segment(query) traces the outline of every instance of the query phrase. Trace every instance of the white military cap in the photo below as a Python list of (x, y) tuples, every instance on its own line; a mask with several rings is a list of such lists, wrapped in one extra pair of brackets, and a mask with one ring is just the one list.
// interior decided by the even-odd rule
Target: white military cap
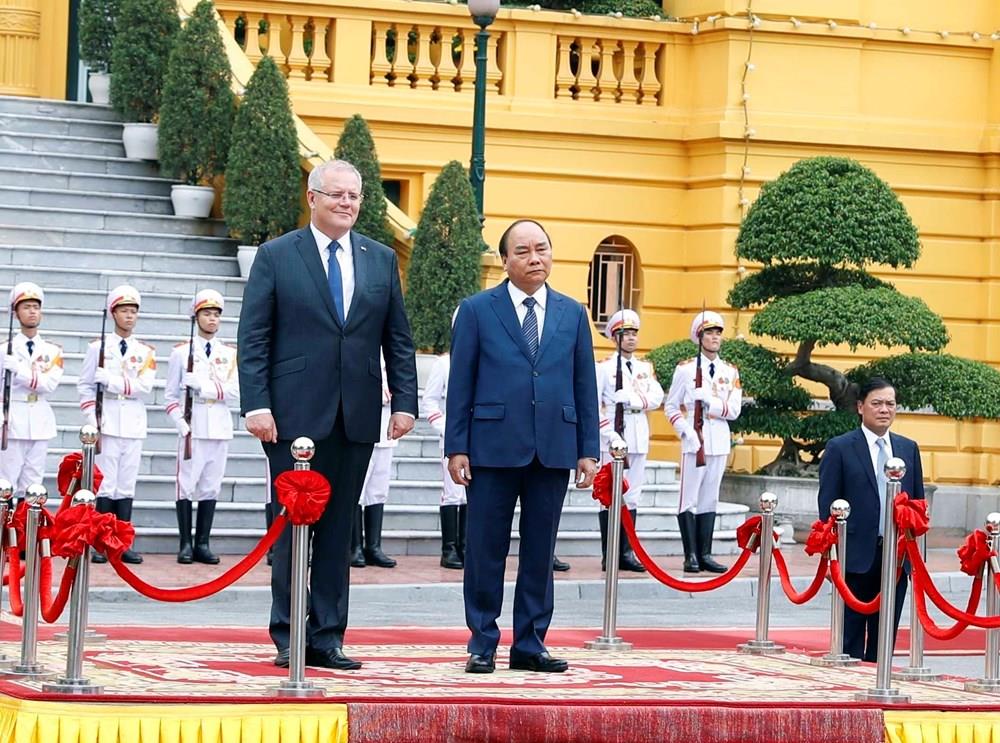
[(699, 337), (705, 330), (712, 329), (725, 330), (725, 324), (721, 315), (713, 311), (705, 311), (696, 314), (691, 324), (690, 337), (696, 345), (699, 341)]
[(25, 300), (37, 300), (39, 303), (44, 304), (44, 293), (41, 287), (32, 282), (20, 282), (11, 289), (9, 297), (9, 306), (16, 309), (17, 304)]
[(220, 292), (212, 289), (203, 289), (196, 294), (191, 305), (191, 314), (196, 315), (200, 310), (213, 308), (222, 311), (224, 310), (224, 299)]
[(609, 339), (613, 338), (615, 333), (627, 330), (639, 330), (640, 326), (640, 319), (638, 315), (634, 310), (628, 309), (624, 309), (615, 312), (609, 319), (606, 325), (605, 334)]
[(139, 291), (132, 286), (123, 284), (116, 287), (109, 292), (107, 296), (107, 308), (109, 312), (113, 311), (117, 306), (124, 305), (134, 305), (139, 308), (141, 297)]

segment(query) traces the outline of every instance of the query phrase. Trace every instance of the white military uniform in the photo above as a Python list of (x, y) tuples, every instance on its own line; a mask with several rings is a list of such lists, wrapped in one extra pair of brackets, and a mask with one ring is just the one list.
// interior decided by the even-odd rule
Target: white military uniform
[[(446, 353), (437, 357), (433, 365), (420, 402), (420, 415), (425, 418), (443, 439), (445, 427), (446, 396), (450, 366), (450, 355)], [(448, 471), (448, 458), (442, 458), (443, 488), (440, 506), (466, 505), (467, 501), (465, 486), (454, 483)]]
[[(200, 501), (218, 498), (226, 465), (230, 441), (233, 437), (233, 421), (229, 405), (239, 406), (239, 386), (236, 349), (213, 337), (211, 341), (196, 335), (194, 343), (194, 373), (198, 387), (192, 390), (191, 428), (192, 442), (190, 460), (183, 460), (184, 436), (178, 438), (178, 460), (177, 499)], [(175, 422), (183, 419), (185, 393), (184, 378), (187, 367), (189, 343), (185, 342), (175, 346), (169, 360), (165, 392), (166, 412)]]
[[(650, 430), (647, 411), (658, 409), (663, 401), (664, 394), (651, 363), (633, 356), (630, 360), (622, 359), (622, 389), (629, 397), (624, 409), (624, 426), (623, 437), (628, 447), (628, 458), (629, 468), (624, 472), (629, 484), (629, 489), (623, 499), (630, 509), (637, 509), (644, 482), (644, 472), (649, 450)], [(611, 461), (609, 449), (614, 432), (615, 403), (618, 353), (613, 353), (610, 357), (597, 365), (598, 395), (602, 413), (600, 424), (602, 451), (602, 464)]]
[(374, 446), (361, 494), (360, 503), (363, 507), (384, 504), (388, 498), (391, 476), (391, 466), (394, 449), (398, 446), (398, 440), (388, 438), (387, 432), (391, 415), (391, 394), (386, 382), (387, 376), (384, 357), (381, 357), (382, 397), (383, 405), (381, 411), (381, 430), (380, 439)]
[(700, 468), (696, 466), (696, 454), (700, 447), (698, 437), (693, 426), (695, 377), (697, 366), (697, 358), (685, 360), (676, 367), (665, 404), (665, 413), (681, 440), (682, 458), (679, 511), (693, 511), (697, 513), (715, 512), (721, 483), (731, 445), (730, 431), (728, 421), (735, 420), (741, 412), (742, 394), (738, 369), (720, 358), (711, 360), (702, 356), (702, 383), (711, 396), (704, 405), (703, 428), (702, 432), (706, 465)]
[[(12, 355), (16, 363), (11, 367), (11, 387), (8, 426), (8, 449), (0, 453), (0, 475), (14, 486), (15, 495), (21, 498), (29, 485), (42, 483), (48, 444), (57, 434), (55, 416), (46, 397), (57, 388), (63, 374), (62, 349), (59, 345), (45, 341), (39, 333), (30, 339), (19, 331), (12, 339)], [(10, 306), (12, 312), (20, 301), (32, 299), (44, 303), (44, 295), (40, 287), (30, 282), (23, 282), (12, 288)], [(0, 376), (6, 372), (5, 357), (0, 356)]]

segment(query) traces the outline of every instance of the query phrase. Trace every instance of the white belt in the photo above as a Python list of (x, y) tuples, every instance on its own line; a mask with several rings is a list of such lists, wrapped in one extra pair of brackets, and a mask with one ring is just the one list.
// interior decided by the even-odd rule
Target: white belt
[(25, 402), (31, 404), (35, 403), (39, 401), (40, 397), (37, 393), (29, 393), (25, 395), (12, 395), (10, 400), (21, 402)]
[(210, 398), (193, 398), (193, 402), (200, 404), (209, 405), (213, 405), (220, 401), (216, 399)]

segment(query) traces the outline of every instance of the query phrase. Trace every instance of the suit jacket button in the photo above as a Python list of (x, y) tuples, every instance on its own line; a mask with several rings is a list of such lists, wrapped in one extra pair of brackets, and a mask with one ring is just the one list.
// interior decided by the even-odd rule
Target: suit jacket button
[(538, 377), (539, 376), (539, 372), (537, 371), (533, 371), (533, 375), (534, 377)]

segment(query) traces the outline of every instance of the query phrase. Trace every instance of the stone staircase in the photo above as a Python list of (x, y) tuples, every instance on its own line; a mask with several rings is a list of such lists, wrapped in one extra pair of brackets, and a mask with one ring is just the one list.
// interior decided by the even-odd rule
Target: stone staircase
[[(120, 283), (133, 283), (144, 295), (137, 335), (156, 347), (160, 377), (149, 405), (149, 436), (145, 442), (134, 516), (139, 550), (170, 553), (177, 548), (173, 502), (177, 435), (164, 410), (163, 381), (170, 349), (189, 334), (189, 299), (198, 288), (217, 288), (227, 299), (221, 337), (234, 340), (243, 289), (233, 244), (220, 221), (173, 217), (169, 196), (171, 182), (158, 176), (157, 164), (125, 159), (121, 143), (121, 126), (111, 109), (95, 105), (0, 97), (0, 293), (19, 281), (34, 280), (46, 290), (42, 334), (64, 347), (65, 379), (51, 399), (59, 422), (59, 436), (51, 443), (47, 472), (53, 473), (64, 454), (77, 448), (80, 417), (75, 386), (87, 343), (99, 335), (101, 310), (107, 290)], [(441, 476), (439, 440), (428, 425), (420, 421), (415, 432), (402, 441), (395, 452), (392, 489), (382, 538), (390, 554), (435, 554), (439, 549), (438, 502)], [(264, 532), (265, 462), (258, 444), (237, 425), (218, 511), (212, 549), (225, 554), (243, 554)], [(648, 550), (656, 555), (681, 552), (675, 518), (678, 488), (674, 463), (652, 463), (638, 525)], [(561, 555), (599, 554), (596, 509), (589, 492), (570, 488), (563, 516), (558, 549)], [(720, 503), (717, 552), (735, 551), (735, 528), (746, 518), (744, 507)], [(53, 493), (56, 483), (50, 476), (45, 483)]]

